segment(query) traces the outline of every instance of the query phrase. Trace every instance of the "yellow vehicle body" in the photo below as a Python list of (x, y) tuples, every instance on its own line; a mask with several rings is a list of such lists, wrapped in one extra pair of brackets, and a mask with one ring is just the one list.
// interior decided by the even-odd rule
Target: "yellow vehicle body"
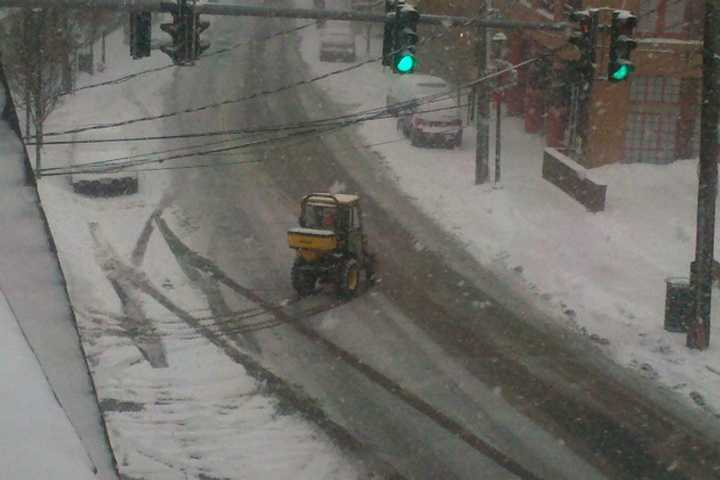
[(301, 212), (298, 219), (299, 227), (289, 229), (287, 233), (289, 247), (296, 250), (297, 254), (291, 270), (291, 280), (294, 288), (302, 298), (315, 292), (317, 284), (333, 283), (337, 285), (338, 294), (343, 298), (349, 298), (357, 292), (360, 282), (359, 278), (361, 269), (365, 271), (368, 282), (372, 282), (374, 257), (366, 249), (367, 241), (362, 229), (362, 218), (358, 196), (351, 194), (312, 193), (301, 199)]
[(293, 228), (288, 231), (288, 243), (291, 248), (298, 250), (299, 254), (308, 262), (316, 261), (322, 255), (336, 250), (338, 246), (337, 238), (334, 232), (327, 230), (313, 230), (302, 228)]

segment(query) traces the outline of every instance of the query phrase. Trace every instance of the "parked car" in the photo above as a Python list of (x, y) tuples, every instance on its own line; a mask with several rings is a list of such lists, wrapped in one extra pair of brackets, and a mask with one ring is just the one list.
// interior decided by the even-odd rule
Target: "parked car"
[[(411, 75), (392, 75), (391, 82), (386, 98), (386, 106), (393, 115), (397, 115), (402, 111), (410, 111), (414, 110), (415, 106), (412, 100), (436, 94), (448, 93), (451, 88), (447, 82), (441, 78), (434, 76), (423, 74), (415, 74)], [(411, 102), (401, 108), (398, 103)]]
[[(129, 152), (123, 150), (117, 151), (110, 151), (104, 150), (101, 152), (92, 152), (92, 154), (85, 153), (82, 158), (88, 158), (87, 162), (75, 163), (74, 167), (82, 172), (70, 174), (70, 182), (75, 192), (86, 195), (93, 196), (114, 196), (132, 194), (138, 192), (138, 172), (130, 170), (110, 171), (105, 172), (101, 171), (95, 172), (91, 171), (92, 167), (92, 162), (99, 160), (104, 160), (127, 157)], [(83, 163), (88, 163), (88, 168), (82, 168)]]
[(409, 137), (413, 146), (430, 146), (441, 145), (449, 148), (458, 147), (462, 145), (463, 128), (460, 110), (454, 98), (445, 98), (443, 100), (423, 105), (409, 115), (401, 115), (398, 119), (398, 127), (405, 135)]
[(349, 22), (333, 21), (329, 21), (320, 31), (320, 39), (319, 56), (321, 61), (328, 61), (333, 62), (337, 61), (346, 62), (354, 62), (356, 58), (355, 41), (355, 36), (350, 26)]

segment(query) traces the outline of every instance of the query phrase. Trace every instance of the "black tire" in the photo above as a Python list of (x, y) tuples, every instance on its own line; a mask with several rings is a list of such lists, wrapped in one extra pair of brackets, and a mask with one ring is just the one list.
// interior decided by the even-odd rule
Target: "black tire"
[(293, 288), (295, 289), (299, 296), (304, 297), (310, 295), (315, 292), (317, 277), (314, 273), (303, 268), (307, 264), (302, 258), (297, 257), (293, 265), (291, 271), (291, 280)]
[(360, 282), (360, 278), (359, 265), (355, 259), (348, 259), (342, 266), (340, 270), (340, 276), (338, 284), (338, 293), (343, 298), (351, 298), (357, 293)]

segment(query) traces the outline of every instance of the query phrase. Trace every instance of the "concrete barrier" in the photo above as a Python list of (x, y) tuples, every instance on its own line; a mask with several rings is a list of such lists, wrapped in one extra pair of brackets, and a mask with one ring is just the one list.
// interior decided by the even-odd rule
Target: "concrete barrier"
[(559, 151), (553, 148), (545, 148), (543, 156), (542, 177), (555, 185), (587, 208), (591, 212), (603, 211), (605, 207), (606, 192), (607, 186), (593, 180), (589, 171)]

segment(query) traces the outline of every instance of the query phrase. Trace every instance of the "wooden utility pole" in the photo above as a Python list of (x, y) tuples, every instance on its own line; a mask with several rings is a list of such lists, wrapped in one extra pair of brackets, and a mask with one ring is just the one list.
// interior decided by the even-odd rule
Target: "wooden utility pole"
[[(476, 127), (477, 131), (476, 140), (475, 184), (482, 184), (488, 181), (489, 173), (488, 155), (489, 145), (489, 97), (488, 93), (487, 82), (481, 82), (476, 87), (476, 94), (475, 98), (476, 106)], [(477, 34), (478, 34), (477, 49), (479, 77), (484, 77), (487, 73), (487, 54), (488, 48), (487, 29), (482, 25), (478, 25)], [(479, 18), (485, 18), (487, 13), (487, 7), (486, 0), (481, 0), (479, 14)]]
[(712, 273), (714, 254), (715, 203), (717, 195), (718, 169), (717, 164), (718, 142), (718, 122), (720, 118), (718, 99), (720, 92), (718, 65), (720, 61), (720, 0), (705, 0), (703, 64), (703, 96), (702, 94), (700, 153), (698, 172), (698, 194), (695, 268), (691, 268), (691, 285), (693, 297), (693, 307), (688, 321), (687, 344), (689, 348), (703, 350), (709, 347), (711, 316)]

